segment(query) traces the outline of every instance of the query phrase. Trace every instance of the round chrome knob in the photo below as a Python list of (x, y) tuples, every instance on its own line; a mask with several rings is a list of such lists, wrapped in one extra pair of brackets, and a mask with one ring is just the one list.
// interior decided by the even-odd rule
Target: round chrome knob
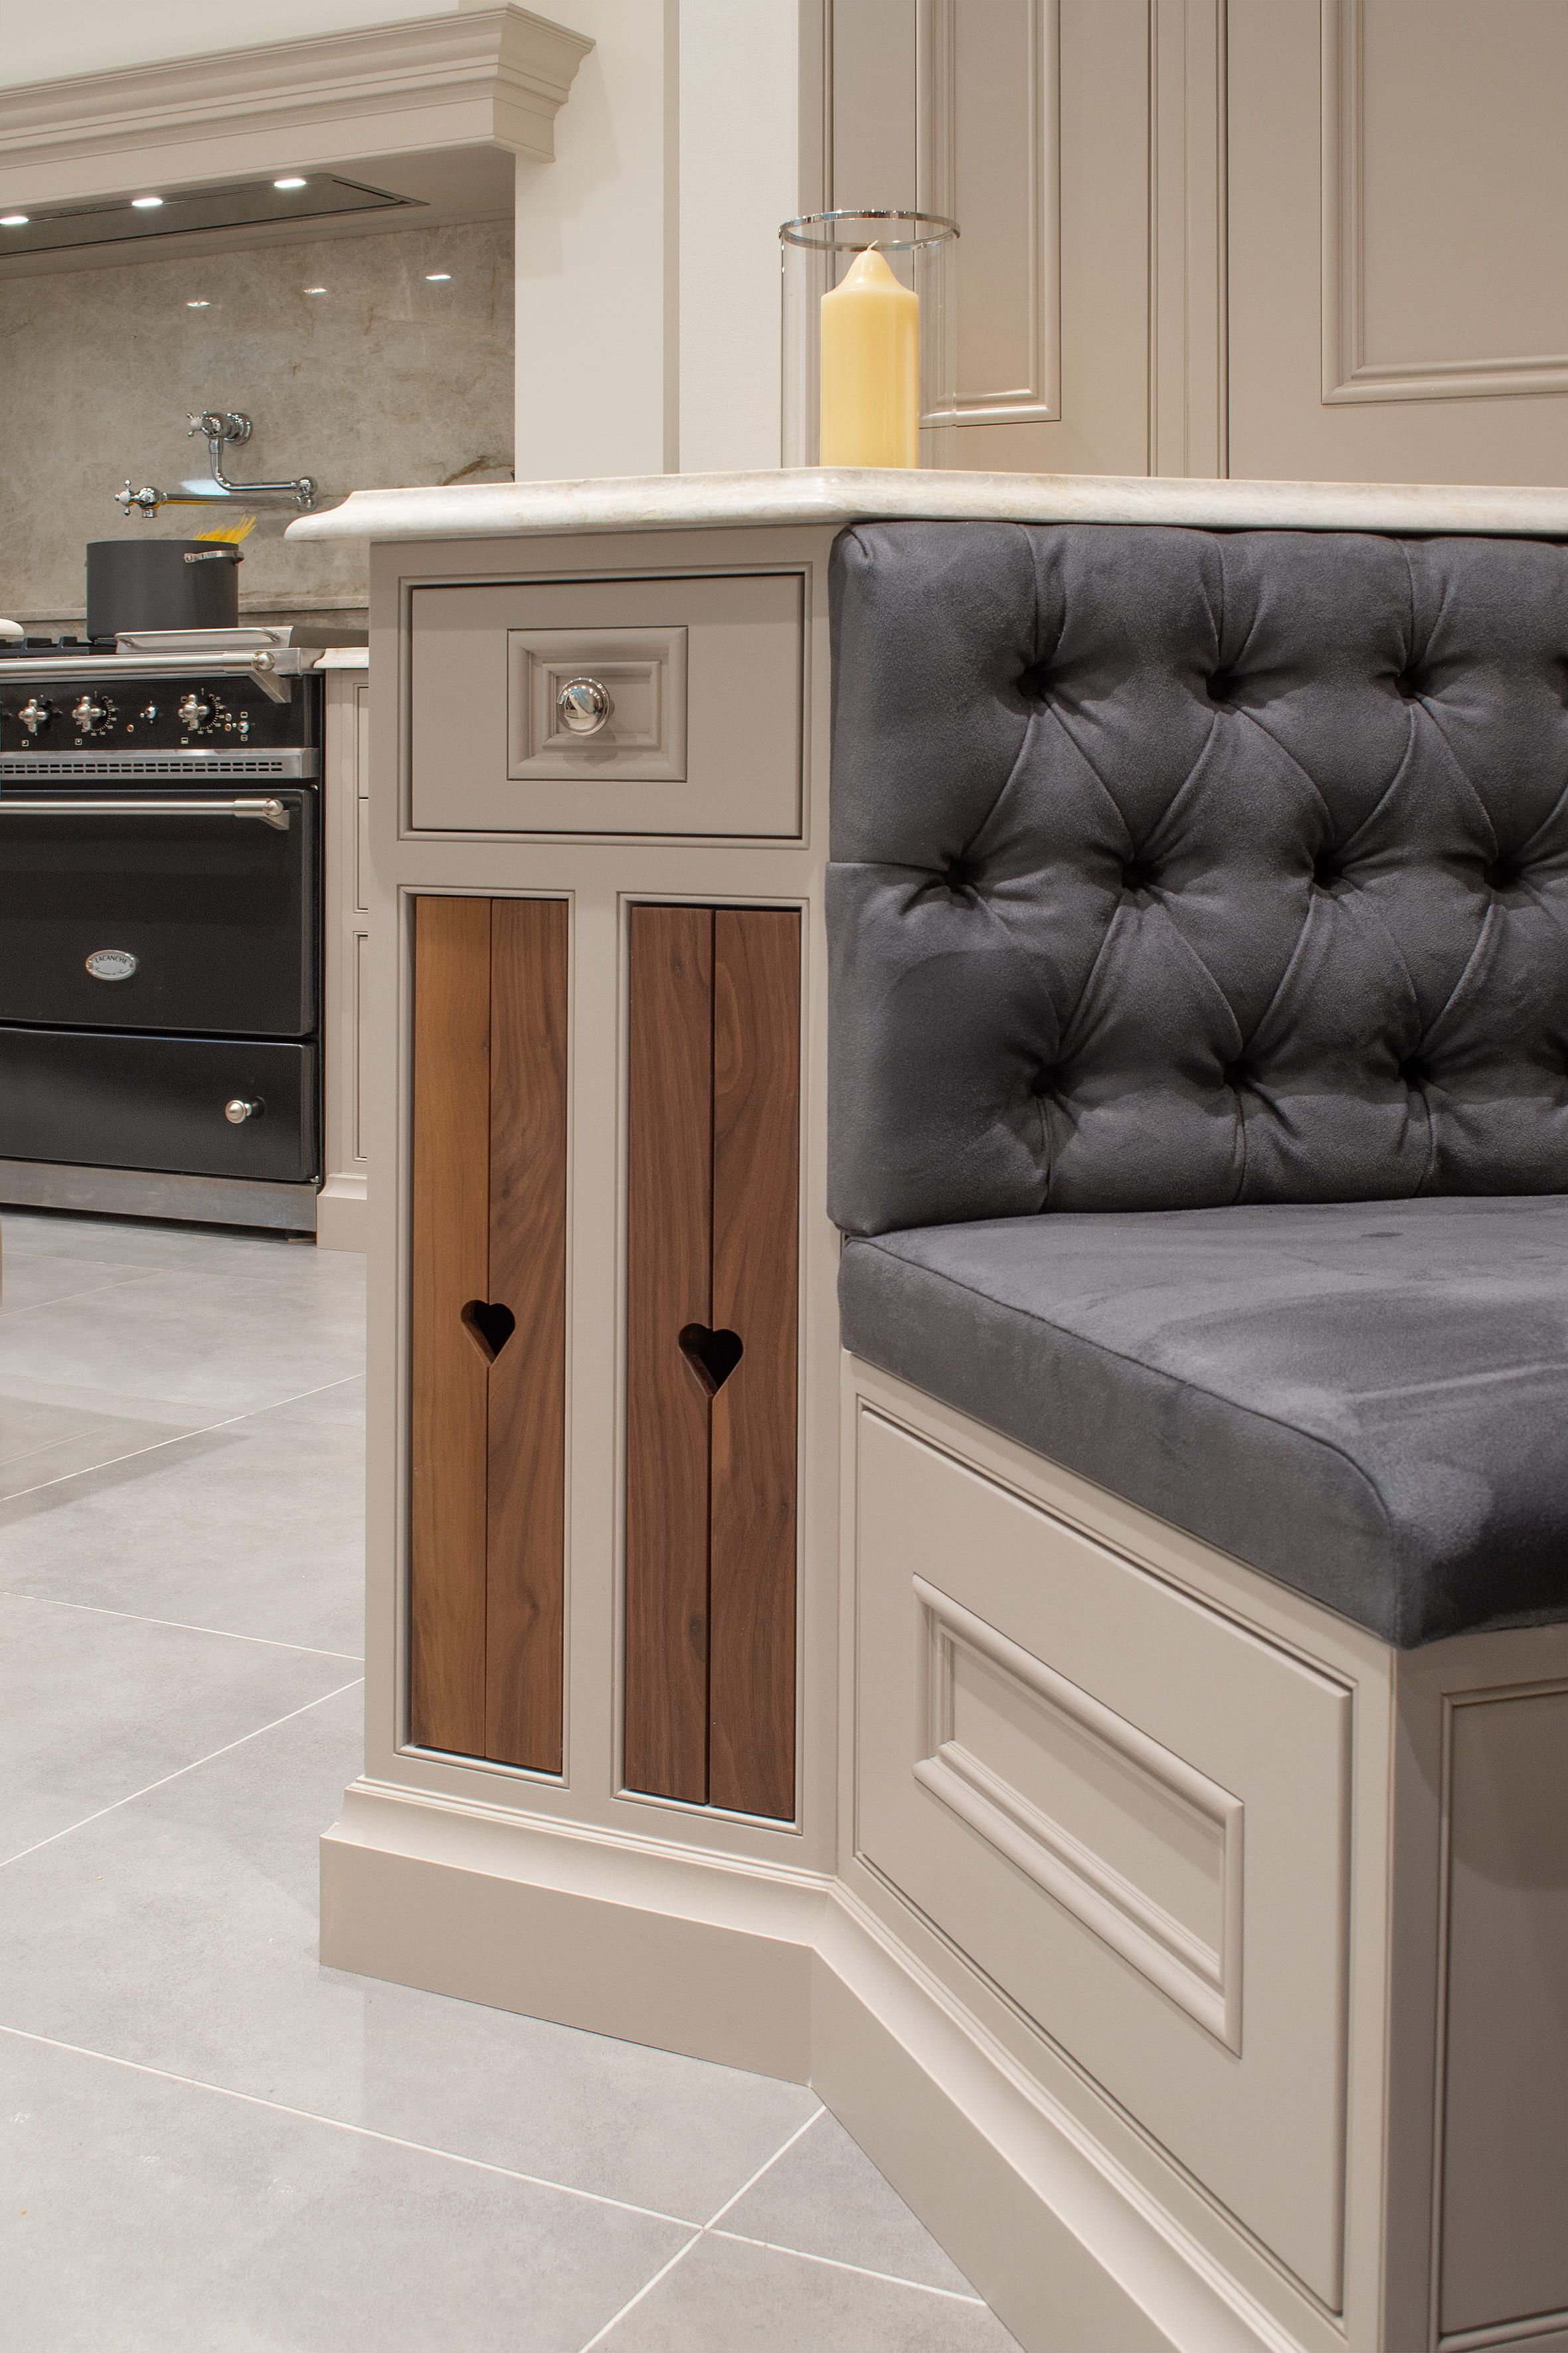
[(109, 701), (99, 702), (89, 692), (84, 692), (71, 708), (72, 723), (79, 734), (89, 736), (102, 730), (111, 723), (114, 714), (114, 706)]
[(265, 1105), (258, 1100), (253, 1101), (237, 1097), (227, 1101), (224, 1107), (224, 1116), (229, 1124), (237, 1125), (261, 1115)]
[(613, 699), (603, 682), (584, 675), (568, 680), (561, 686), (556, 698), (556, 712), (561, 724), (572, 734), (585, 736), (596, 733), (605, 727), (614, 712)]
[(177, 707), (177, 717), (181, 728), (187, 733), (201, 732), (214, 717), (212, 702), (189, 691), (181, 700)]

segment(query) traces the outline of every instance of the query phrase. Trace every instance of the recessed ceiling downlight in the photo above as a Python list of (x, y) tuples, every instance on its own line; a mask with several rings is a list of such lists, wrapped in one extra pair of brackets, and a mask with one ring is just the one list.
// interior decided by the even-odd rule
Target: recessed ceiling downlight
[(161, 195), (147, 195), (131, 200), (132, 209), (149, 209), (162, 207), (164, 201)]
[(452, 273), (442, 271), (426, 273), (426, 282), (449, 282)]
[(305, 177), (298, 175), (291, 175), (274, 179), (273, 185), (275, 189), (289, 191), (300, 189), (308, 185)]
[(30, 216), (25, 214), (17, 213), (0, 217), (0, 227), (14, 227), (28, 226)]

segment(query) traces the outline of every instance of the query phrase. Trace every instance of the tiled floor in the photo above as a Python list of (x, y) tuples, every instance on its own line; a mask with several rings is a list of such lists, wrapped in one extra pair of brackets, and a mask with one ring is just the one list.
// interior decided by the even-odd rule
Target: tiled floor
[(7, 1212), (0, 1347), (0, 2343), (16, 2353), (1006, 2353), (1013, 2341), (845, 2134), (805, 2089), (320, 1968), (315, 1957), (315, 1843), (359, 1762), (362, 1261), (282, 1240)]

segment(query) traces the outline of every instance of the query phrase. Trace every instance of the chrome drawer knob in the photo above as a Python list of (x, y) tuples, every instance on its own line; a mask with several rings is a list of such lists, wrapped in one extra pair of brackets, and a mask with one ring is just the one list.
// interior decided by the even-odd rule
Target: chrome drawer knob
[(237, 1097), (226, 1102), (224, 1107), (224, 1116), (229, 1124), (237, 1125), (262, 1114), (265, 1105), (259, 1101), (251, 1101)]
[(556, 712), (561, 724), (571, 733), (582, 736), (593, 735), (605, 727), (613, 713), (613, 699), (605, 685), (597, 680), (584, 676), (569, 679), (561, 686), (556, 698)]

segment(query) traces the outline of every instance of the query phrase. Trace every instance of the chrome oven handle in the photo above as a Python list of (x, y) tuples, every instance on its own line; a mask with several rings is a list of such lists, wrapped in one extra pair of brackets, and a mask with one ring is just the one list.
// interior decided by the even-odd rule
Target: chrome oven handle
[(292, 816), (287, 804), (274, 797), (158, 797), (128, 794), (113, 796), (26, 796), (10, 793), (0, 785), (0, 818), (7, 814), (88, 816), (224, 816), (260, 821), (276, 830), (289, 830)]

